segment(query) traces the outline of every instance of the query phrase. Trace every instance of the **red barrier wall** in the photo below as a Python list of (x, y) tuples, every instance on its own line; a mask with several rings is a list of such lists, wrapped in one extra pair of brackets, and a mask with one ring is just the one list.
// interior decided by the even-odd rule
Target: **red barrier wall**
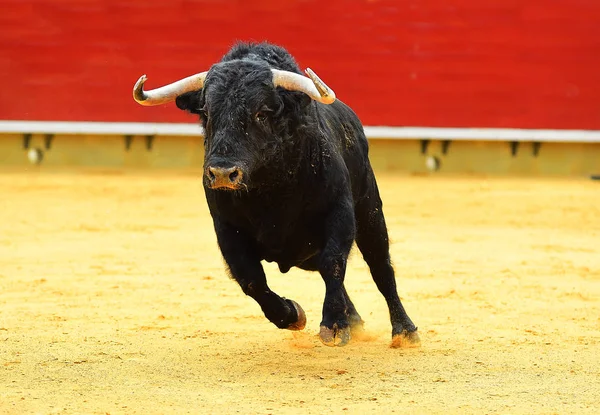
[(184, 0), (159, 1), (143, 0), (114, 1), (108, 0), (0, 1), (0, 119), (38, 120), (195, 122), (194, 118), (177, 110), (174, 104), (156, 108), (139, 107), (131, 98), (132, 85), (143, 72), (149, 76), (148, 89), (208, 68), (238, 39), (268, 40), (288, 47), (303, 68), (310, 65), (368, 125), (467, 127), (575, 128), (600, 129), (600, 0), (446, 0), (378, 1), (256, 0), (252, 1)]

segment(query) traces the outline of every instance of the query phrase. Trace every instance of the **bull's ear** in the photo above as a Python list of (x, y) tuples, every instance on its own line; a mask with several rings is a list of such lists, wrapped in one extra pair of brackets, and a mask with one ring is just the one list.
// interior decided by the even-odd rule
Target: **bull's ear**
[(175, 101), (178, 108), (182, 110), (187, 111), (193, 114), (201, 114), (200, 105), (201, 94), (201, 90), (197, 91), (193, 91), (185, 93), (177, 97)]

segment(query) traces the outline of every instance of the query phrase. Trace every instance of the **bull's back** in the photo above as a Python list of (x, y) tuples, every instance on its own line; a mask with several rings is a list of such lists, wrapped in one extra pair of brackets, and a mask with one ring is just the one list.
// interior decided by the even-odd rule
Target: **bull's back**
[(319, 104), (328, 138), (335, 147), (335, 151), (339, 152), (347, 169), (355, 202), (366, 194), (372, 175), (373, 175), (368, 156), (368, 142), (366, 138), (362, 124), (354, 111), (340, 100), (336, 100), (332, 105), (325, 105)]

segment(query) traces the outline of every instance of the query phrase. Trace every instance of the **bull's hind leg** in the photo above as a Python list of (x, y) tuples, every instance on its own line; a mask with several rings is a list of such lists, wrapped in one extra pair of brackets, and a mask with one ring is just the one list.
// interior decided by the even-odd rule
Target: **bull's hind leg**
[(244, 235), (241, 231), (215, 220), (215, 228), (220, 249), (229, 268), (231, 275), (239, 284), (245, 294), (253, 298), (260, 306), (266, 317), (279, 328), (293, 330), (302, 330), (306, 323), (306, 316), (299, 304), (292, 300), (283, 298), (278, 295), (269, 288), (266, 280), (266, 276), (252, 240)]
[(389, 245), (387, 229), (382, 209), (382, 203), (373, 177), (370, 188), (374, 189), (369, 196), (360, 201), (355, 209), (357, 228), (357, 245), (370, 269), (373, 278), (379, 290), (383, 295), (388, 305), (392, 327), (392, 334), (393, 338), (392, 347), (414, 347), (420, 344), (417, 328), (407, 314), (398, 296), (394, 272), (389, 253)]

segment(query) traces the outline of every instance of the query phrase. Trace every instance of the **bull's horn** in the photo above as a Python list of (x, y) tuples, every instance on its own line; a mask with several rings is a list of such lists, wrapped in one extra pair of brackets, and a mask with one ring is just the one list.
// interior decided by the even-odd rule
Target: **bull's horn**
[(327, 86), (310, 68), (307, 68), (305, 72), (307, 74), (308, 78), (299, 74), (287, 71), (272, 69), (274, 85), (282, 87), (288, 90), (303, 92), (315, 100), (324, 104), (332, 104), (336, 99), (334, 91)]
[(143, 86), (147, 78), (146, 75), (142, 75), (136, 83), (133, 90), (133, 97), (135, 101), (144, 106), (151, 106), (160, 105), (169, 102), (174, 101), (176, 97), (188, 92), (202, 89), (203, 87), (207, 72), (203, 72), (182, 79), (173, 83), (164, 86), (159, 88), (147, 91), (143, 91)]

